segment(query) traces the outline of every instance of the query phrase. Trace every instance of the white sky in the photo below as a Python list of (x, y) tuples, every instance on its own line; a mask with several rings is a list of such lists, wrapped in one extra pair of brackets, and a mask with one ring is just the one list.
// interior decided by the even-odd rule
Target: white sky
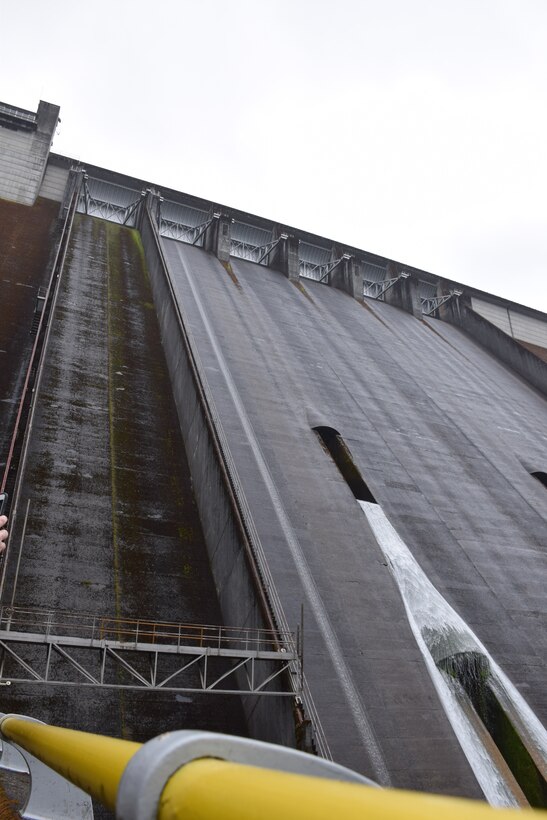
[(0, 100), (34, 110), (40, 98), (60, 105), (62, 122), (52, 150), (345, 242), (547, 311), (547, 233), (545, 226), (547, 179), (547, 0), (226, 0), (157, 0), (151, 3), (140, 0), (1, 0)]

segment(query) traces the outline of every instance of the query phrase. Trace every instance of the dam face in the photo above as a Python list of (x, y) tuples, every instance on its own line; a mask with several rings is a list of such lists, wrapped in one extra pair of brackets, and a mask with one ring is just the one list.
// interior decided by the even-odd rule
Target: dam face
[(545, 533), (545, 498), (518, 460), (547, 455), (544, 433), (545, 401), (458, 330), (435, 321), (425, 322), (383, 303), (361, 304), (339, 291), (303, 279), (299, 290), (278, 273), (232, 258), (231, 275), (210, 255), (181, 243), (164, 241), (164, 249), (177, 297), (185, 310), (246, 494), (252, 501), (253, 517), (289, 619), (295, 619), (301, 602), (306, 610), (306, 672), (335, 760), (380, 776), (387, 771), (396, 786), (477, 794), (474, 777), (449, 726), (409, 626), (399, 594), (385, 560), (348, 487), (311, 429), (320, 422), (338, 430), (369, 487), (436, 587), (483, 640), (540, 717), (544, 719), (541, 604)]
[[(175, 410), (139, 235), (135, 230), (77, 214), (70, 241), (45, 362), (21, 494), (23, 508), (29, 503), (24, 541), (21, 516), (11, 537), (20, 543), (17, 558), (9, 557), (2, 600), (16, 607), (131, 619), (219, 625), (221, 616)], [(247, 734), (238, 700), (221, 696), (163, 694), (74, 688), (56, 692), (20, 685), (10, 690), (10, 710), (41, 715), (42, 720), (141, 741), (177, 724)]]
[[(387, 786), (490, 799), (540, 800), (545, 779), (545, 575), (547, 493), (540, 476), (547, 475), (547, 364), (535, 352), (547, 350), (547, 316), (378, 257), (170, 190), (158, 193), (141, 181), (88, 165), (84, 174), (70, 159), (51, 155), (40, 191), (48, 197), (33, 206), (0, 202), (0, 208), (22, 208), (18, 218), (25, 227), (42, 207), (40, 252), (30, 284), (34, 289), (48, 280), (70, 206), (76, 208), (44, 341), (44, 352), (19, 468), (8, 473), (17, 492), (8, 553), (2, 569), (2, 628), (11, 611), (70, 613), (70, 618), (110, 616), (118, 624), (138, 621), (269, 630), (270, 650), (284, 641), (281, 636), (300, 628), (299, 656), (266, 696), (134, 690), (122, 669), (117, 690), (76, 684), (65, 688), (21, 679), (14, 659), (2, 648), (0, 680), (13, 679), (2, 711), (20, 711), (49, 722), (140, 740), (173, 728), (202, 728), (272, 740), (333, 759)], [(0, 346), (20, 338), (2, 372), (4, 461), (32, 345), (18, 327)], [(439, 607), (428, 618), (425, 640), (393, 558), (370, 522), (378, 520)], [(496, 699), (496, 731), (456, 676), (464, 661), (475, 670), (489, 670), (488, 697)], [(507, 721), (519, 737), (533, 785), (518, 782), (520, 761), (507, 760), (499, 736)], [(429, 635), (449, 634), (455, 623), (462, 641), (439, 656), (423, 653)], [(477, 737), (492, 758), (496, 782), (489, 785), (469, 745)], [(32, 299), (17, 307), (15, 285), (0, 278), (2, 297), (32, 325)], [(0, 229), (0, 249), (13, 245), (5, 222)], [(460, 733), (442, 686), (465, 724)], [(9, 264), (25, 266), (19, 249), (11, 260)], [(288, 680), (292, 697), (277, 697)]]

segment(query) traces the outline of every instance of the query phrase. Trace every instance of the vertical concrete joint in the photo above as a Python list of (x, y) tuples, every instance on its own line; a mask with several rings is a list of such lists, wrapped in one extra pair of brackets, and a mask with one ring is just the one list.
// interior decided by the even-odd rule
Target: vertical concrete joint
[(404, 280), (403, 284), (407, 292), (406, 300), (407, 299), (409, 307), (409, 312), (413, 314), (416, 318), (421, 319), (422, 317), (422, 308), (420, 290), (420, 283), (412, 274), (408, 279)]
[(354, 258), (348, 261), (348, 280), (351, 288), (350, 292), (353, 297), (360, 302), (364, 302), (364, 278), (363, 267), (360, 261)]
[(215, 255), (221, 262), (228, 262), (230, 258), (231, 248), (231, 218), (226, 214), (213, 213), (211, 222), (204, 235), (204, 248)]
[(161, 213), (161, 203), (163, 200), (159, 192), (149, 187), (142, 195), (142, 199), (139, 205), (136, 220), (136, 224), (139, 230), (142, 230), (142, 222), (144, 214), (144, 208), (147, 208), (158, 230), (160, 229)]
[(273, 230), (272, 240), (281, 239), (273, 250), (269, 260), (269, 267), (279, 271), (285, 275), (291, 281), (296, 283), (299, 279), (299, 239), (289, 233), (279, 226), (275, 226)]
[(285, 274), (291, 282), (299, 282), (300, 271), (299, 240), (297, 237), (291, 235), (283, 244), (285, 251), (286, 262), (285, 263)]
[(359, 301), (363, 301), (364, 280), (361, 263), (338, 246), (334, 246), (332, 251), (331, 258), (333, 262), (339, 260), (329, 276), (329, 284), (333, 287), (343, 290)]
[[(456, 296), (452, 298), (444, 304), (439, 306), (437, 313), (438, 317), (442, 320), (462, 327), (467, 310), (472, 308), (470, 297), (463, 294), (460, 296)], [(443, 287), (443, 283), (439, 282), (437, 294), (440, 297), (450, 294), (450, 289)]]
[[(402, 277), (391, 287), (385, 291), (384, 300), (387, 303), (400, 308), (413, 315), (417, 318), (422, 318), (422, 314), (421, 301), (419, 289), (419, 282), (412, 274)], [(401, 265), (393, 261), (389, 261), (386, 267), (386, 280), (398, 278), (402, 273), (406, 273)]]

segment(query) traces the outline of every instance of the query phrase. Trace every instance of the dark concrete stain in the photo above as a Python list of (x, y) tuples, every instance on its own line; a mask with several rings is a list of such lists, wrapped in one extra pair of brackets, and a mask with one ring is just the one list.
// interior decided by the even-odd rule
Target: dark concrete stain
[(48, 263), (58, 211), (59, 203), (39, 198), (33, 207), (0, 200), (0, 300), (2, 307), (2, 319), (0, 323), (0, 352), (0, 376), (0, 474), (5, 463), (6, 453), (17, 410), (27, 365), (34, 340), (30, 331), (38, 288), (47, 284)]
[(241, 290), (241, 285), (235, 273), (234, 272), (230, 261), (222, 261), (221, 263), (224, 268), (228, 274), (233, 283), (236, 285), (239, 290)]
[[(31, 442), (22, 500), (31, 499), (31, 509), (14, 604), (125, 617), (200, 623), (222, 623), (192, 488), (191, 478), (180, 434), (139, 235), (131, 229), (77, 215), (70, 245)], [(235, 696), (194, 695), (177, 702), (174, 693), (125, 692), (12, 685), (4, 710), (27, 712), (45, 721), (142, 741), (171, 728), (198, 728), (246, 734), (241, 708)], [(14, 560), (10, 569), (5, 600), (11, 598)], [(20, 533), (14, 532), (12, 538), (18, 545)]]
[(301, 282), (302, 281), (295, 281), (291, 283), (309, 300), (311, 304), (315, 305), (315, 303), (312, 297), (308, 291)]

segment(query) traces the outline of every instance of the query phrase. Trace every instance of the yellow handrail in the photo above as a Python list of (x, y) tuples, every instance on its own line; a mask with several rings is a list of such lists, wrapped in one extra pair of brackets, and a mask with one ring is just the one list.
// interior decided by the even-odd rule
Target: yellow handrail
[(111, 810), (115, 810), (116, 797), (120, 780), (129, 761), (142, 745), (138, 743), (48, 725), (18, 717), (8, 716), (1, 721), (1, 732), (7, 739), (15, 742), (64, 777), (102, 803)]
[(346, 820), (456, 820), (526, 820), (533, 816), (536, 820), (547, 813), (534, 810), (508, 809), (496, 809), (477, 801), (436, 796), (421, 793), (390, 789), (380, 789), (349, 783), (252, 767), (220, 760), (204, 759), (194, 761), (178, 770), (167, 783), (162, 794), (158, 815), (161, 820), (267, 820), (332, 820), (337, 817)]
[[(331, 820), (334, 816), (350, 820), (446, 820), (503, 820), (547, 817), (547, 812), (524, 809), (494, 809), (480, 802), (405, 791), (381, 789), (305, 775), (293, 774), (210, 758), (202, 758), (188, 763), (176, 771), (163, 787), (157, 816), (158, 820), (276, 820)], [(15, 716), (7, 716), (1, 722), (1, 732), (8, 740), (12, 740), (113, 811), (120, 782), (125, 769), (141, 744), (43, 724)]]

